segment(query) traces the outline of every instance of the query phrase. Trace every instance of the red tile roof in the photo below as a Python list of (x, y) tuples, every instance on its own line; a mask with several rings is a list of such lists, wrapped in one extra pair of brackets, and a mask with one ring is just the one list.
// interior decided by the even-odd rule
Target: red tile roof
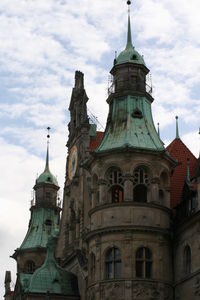
[(91, 151), (93, 152), (99, 145), (102, 139), (104, 132), (98, 131), (96, 133), (96, 137), (94, 138), (95, 137), (90, 137), (90, 151)]
[(180, 201), (184, 184), (187, 174), (187, 158), (189, 158), (190, 162), (190, 175), (192, 179), (195, 175), (195, 172), (197, 164), (197, 160), (196, 158), (187, 147), (181, 140), (176, 138), (172, 141), (170, 145), (168, 145), (167, 149), (171, 156), (175, 158), (180, 164), (175, 169), (173, 174), (171, 178), (171, 191), (170, 196), (171, 208), (175, 208)]

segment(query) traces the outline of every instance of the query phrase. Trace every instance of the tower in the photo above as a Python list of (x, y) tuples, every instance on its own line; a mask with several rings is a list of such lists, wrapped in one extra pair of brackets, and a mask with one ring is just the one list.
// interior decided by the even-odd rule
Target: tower
[(146, 86), (146, 77), (149, 71), (145, 64), (143, 57), (136, 51), (132, 43), (129, 10), (128, 21), (128, 30), (126, 47), (115, 60), (111, 73), (113, 77), (114, 86), (107, 100), (109, 107), (109, 113), (105, 132), (102, 140), (98, 148), (94, 153), (89, 165), (92, 179), (93, 201), (89, 212), (90, 220), (90, 230), (87, 235), (89, 264), (88, 273), (88, 299), (172, 299), (172, 268), (170, 226), (171, 213), (170, 208), (170, 173), (176, 162), (171, 158), (165, 149), (155, 129), (152, 117), (151, 106), (153, 99)]
[[(172, 299), (173, 290), (172, 265), (172, 244), (170, 232), (171, 221), (170, 198), (170, 174), (176, 163), (166, 150), (155, 128), (152, 117), (151, 106), (153, 99), (151, 91), (147, 86), (146, 79), (149, 72), (143, 58), (135, 49), (132, 43), (130, 13), (129, 8), (128, 19), (128, 27), (126, 48), (114, 60), (113, 67), (110, 72), (113, 77), (113, 83), (107, 100), (109, 111), (105, 132), (97, 148), (93, 152), (89, 147), (91, 138), (88, 124), (84, 126), (86, 155), (84, 160), (80, 161), (81, 149), (78, 145), (82, 135), (81, 131), (76, 131), (77, 121), (74, 111), (77, 115), (75, 96), (77, 94), (84, 95), (80, 92), (80, 85), (75, 82), (70, 105), (71, 120), (69, 124), (69, 154), (67, 160), (67, 173), (65, 187), (64, 206), (61, 227), (60, 243), (58, 249), (63, 249), (62, 253), (58, 250), (58, 254), (62, 259), (63, 266), (77, 275), (79, 280), (80, 295), (87, 300), (114, 299)], [(83, 111), (86, 112), (86, 101), (84, 101), (85, 106)]]
[(32, 201), (30, 210), (31, 212), (31, 216), (27, 233), (20, 247), (16, 249), (12, 257), (17, 261), (17, 280), (14, 295), (14, 299), (18, 299), (19, 295), (23, 292), (27, 281), (31, 276), (44, 262), (46, 255), (46, 247), (49, 236), (56, 236), (59, 231), (60, 213), (61, 209), (58, 205), (58, 201), (57, 193), (59, 189), (58, 183), (56, 177), (50, 172), (49, 163), (49, 133), (48, 135), (46, 161), (44, 172), (37, 178), (34, 187), (35, 197), (35, 201)]

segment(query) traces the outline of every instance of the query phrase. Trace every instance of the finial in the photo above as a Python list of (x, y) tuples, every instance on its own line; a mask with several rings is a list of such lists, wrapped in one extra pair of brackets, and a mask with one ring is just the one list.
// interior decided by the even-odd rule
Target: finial
[(131, 31), (130, 16), (130, 9), (131, 1), (127, 1), (128, 9), (128, 29), (127, 38), (127, 42), (126, 49), (131, 48), (129, 47), (133, 48), (132, 41)]
[(190, 161), (188, 157), (187, 160), (187, 182), (190, 182)]
[(47, 147), (46, 162), (45, 171), (49, 171), (49, 150), (50, 136), (50, 129), (52, 128), (48, 127), (47, 128), (47, 133), (48, 131), (47, 136)]
[(178, 122), (178, 116), (174, 117), (176, 118), (176, 139), (180, 139), (179, 133)]
[(160, 138), (160, 130), (159, 125), (161, 124), (157, 123), (158, 129), (157, 130), (159, 138)]

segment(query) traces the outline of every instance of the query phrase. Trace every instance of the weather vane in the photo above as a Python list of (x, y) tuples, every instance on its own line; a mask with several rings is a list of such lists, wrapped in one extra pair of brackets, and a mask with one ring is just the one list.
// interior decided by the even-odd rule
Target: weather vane
[(131, 1), (129, 0), (127, 2), (128, 8), (128, 12), (130, 15), (130, 9)]

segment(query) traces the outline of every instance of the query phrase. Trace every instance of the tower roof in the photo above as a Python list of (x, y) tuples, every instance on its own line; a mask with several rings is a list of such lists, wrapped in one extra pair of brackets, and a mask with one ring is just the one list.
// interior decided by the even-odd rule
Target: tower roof
[(130, 63), (146, 65), (143, 58), (135, 49), (132, 43), (131, 25), (130, 18), (130, 10), (129, 8), (128, 17), (128, 23), (127, 38), (126, 49), (121, 52), (114, 62), (115, 65), (123, 64), (126, 63)]
[(160, 139), (154, 125), (152, 117), (151, 106), (150, 102), (144, 97), (130, 96), (130, 95), (119, 99), (115, 99), (113, 102), (112, 116), (111, 123), (107, 127), (103, 138), (96, 152), (101, 152), (111, 150), (128, 148), (149, 150), (152, 151), (164, 151), (165, 149), (163, 143)]
[[(37, 179), (36, 182), (36, 184), (43, 183), (50, 184), (54, 184), (54, 185), (58, 186), (58, 183), (56, 177), (50, 172), (49, 165), (49, 141), (47, 141), (47, 148), (46, 159), (46, 163), (44, 171)], [(49, 135), (48, 136), (49, 138)]]
[(79, 296), (78, 286), (77, 279), (75, 275), (61, 268), (57, 263), (54, 256), (54, 238), (50, 237), (48, 241), (46, 258), (44, 264), (38, 269), (34, 273), (31, 277), (28, 286), (24, 292), (34, 294), (47, 294), (47, 293), (51, 294), (62, 295), (75, 296)]
[(30, 226), (26, 235), (23, 242), (20, 247), (20, 250), (37, 248), (38, 247), (42, 247), (46, 248), (47, 242), (50, 235), (55, 235), (59, 232), (58, 217), (56, 214), (54, 209), (50, 208), (45, 208), (39, 207), (41, 208), (33, 208), (32, 211)]

